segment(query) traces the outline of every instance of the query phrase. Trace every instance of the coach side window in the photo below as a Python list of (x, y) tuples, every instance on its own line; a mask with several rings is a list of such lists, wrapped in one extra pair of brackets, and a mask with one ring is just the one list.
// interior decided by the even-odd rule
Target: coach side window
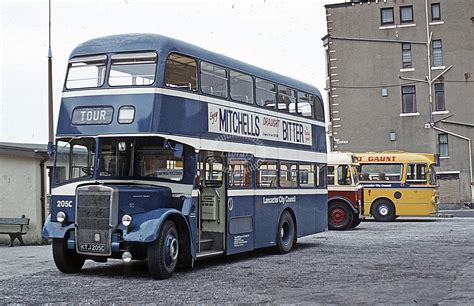
[(227, 80), (228, 78), (227, 71), (225, 68), (218, 66), (205, 62), (201, 62), (201, 72), (200, 76), (201, 80), (201, 92), (215, 96), (227, 98), (228, 94), (228, 85)]
[(253, 80), (251, 76), (238, 72), (234, 71), (230, 71), (230, 95), (232, 100), (253, 104)]
[(259, 161), (258, 163), (257, 176), (257, 186), (263, 188), (276, 188), (278, 183), (278, 170), (277, 163), (272, 161)]
[[(328, 175), (330, 168), (323, 164), (319, 164), (321, 165), (318, 165), (318, 178), (317, 187), (320, 188), (326, 188), (329, 183), (330, 176)], [(334, 174), (334, 167), (332, 167), (332, 173)], [(334, 175), (333, 176), (332, 178), (334, 182)]]
[(325, 119), (324, 112), (324, 108), (322, 100), (318, 97), (316, 96), (312, 96), (312, 99), (315, 111), (315, 119), (319, 121), (324, 121)]
[(335, 179), (334, 166), (328, 166), (327, 169), (327, 184), (330, 185), (334, 185), (335, 183)]
[(298, 99), (297, 106), (298, 110), (297, 113), (305, 117), (313, 117), (314, 111), (314, 101), (313, 96), (308, 94), (309, 93), (298, 92)]
[(256, 78), (256, 101), (258, 105), (271, 108), (275, 108), (276, 104), (276, 85), (270, 82), (260, 79)]
[(295, 113), (296, 111), (296, 91), (285, 86), (278, 85), (278, 109), (282, 111), (290, 112), (291, 113)]
[(229, 164), (228, 175), (229, 187), (234, 188), (247, 188), (252, 186), (252, 170), (250, 162), (247, 160), (230, 159)]
[(193, 91), (197, 91), (197, 64), (195, 59), (187, 56), (180, 55), (180, 54), (173, 53), (168, 56), (166, 63), (165, 70), (165, 86), (173, 88), (186, 90)]
[(280, 187), (297, 187), (297, 180), (298, 174), (297, 163), (287, 162), (281, 162), (280, 165)]
[(307, 163), (309, 164), (300, 163), (299, 168), (299, 183), (301, 187), (315, 187), (315, 166), (316, 165)]

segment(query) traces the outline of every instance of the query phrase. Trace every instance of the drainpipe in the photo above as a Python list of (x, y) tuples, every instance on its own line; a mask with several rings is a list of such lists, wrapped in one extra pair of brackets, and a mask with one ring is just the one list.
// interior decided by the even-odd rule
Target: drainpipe
[(429, 89), (429, 107), (430, 119), (430, 123), (431, 125), (434, 121), (433, 110), (434, 109), (433, 104), (433, 93), (432, 84), (434, 80), (432, 80), (431, 65), (431, 47), (432, 33), (430, 32), (429, 19), (428, 6), (429, 8), (428, 0), (425, 0), (425, 7), (426, 29), (426, 33), (427, 39), (426, 43), (427, 51), (427, 60), (428, 74), (427, 78)]
[(433, 125), (432, 124), (432, 129), (451, 135), (464, 140), (468, 141), (468, 150), (469, 170), (470, 179), (471, 191), (471, 203), (474, 203), (474, 184), (473, 173), (472, 152), (472, 146), (471, 139), (467, 137), (439, 128)]

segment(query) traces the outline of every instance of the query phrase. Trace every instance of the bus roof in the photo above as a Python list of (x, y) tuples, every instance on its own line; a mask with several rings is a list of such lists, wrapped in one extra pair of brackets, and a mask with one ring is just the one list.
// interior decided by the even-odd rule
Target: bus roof
[(430, 153), (418, 153), (398, 151), (386, 151), (381, 153), (374, 152), (358, 153), (354, 153), (357, 158), (359, 163), (403, 163), (416, 162), (437, 163), (437, 155)]
[(353, 153), (343, 152), (330, 152), (328, 153), (327, 162), (328, 164), (337, 165), (354, 164), (356, 166), (357, 162)]
[(317, 88), (309, 84), (245, 63), (217, 53), (212, 52), (188, 43), (179, 40), (156, 34), (121, 34), (96, 38), (85, 42), (76, 47), (71, 53), (70, 58), (87, 55), (123, 52), (150, 51), (156, 51), (161, 57), (165, 57), (172, 52), (176, 52), (191, 56), (199, 59), (220, 65), (243, 72), (271, 81), (297, 89), (321, 96)]

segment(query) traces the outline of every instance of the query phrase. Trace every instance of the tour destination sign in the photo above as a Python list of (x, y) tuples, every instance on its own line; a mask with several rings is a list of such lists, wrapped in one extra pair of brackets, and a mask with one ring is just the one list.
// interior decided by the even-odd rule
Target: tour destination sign
[(74, 109), (72, 119), (72, 124), (77, 125), (105, 124), (109, 124), (112, 122), (113, 114), (113, 108), (108, 106), (102, 107), (79, 107)]
[(312, 130), (310, 124), (295, 121), (271, 116), (248, 111), (234, 109), (208, 104), (208, 128), (209, 132), (219, 133), (238, 136), (291, 143), (307, 145), (312, 145)]

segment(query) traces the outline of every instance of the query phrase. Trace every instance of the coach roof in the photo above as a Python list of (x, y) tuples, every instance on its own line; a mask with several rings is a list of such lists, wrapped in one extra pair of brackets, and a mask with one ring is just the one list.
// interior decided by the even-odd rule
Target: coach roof
[(72, 52), (70, 58), (87, 55), (121, 52), (131, 52), (156, 50), (162, 57), (166, 56), (171, 52), (176, 52), (192, 56), (197, 58), (203, 60), (254, 75), (260, 78), (265, 79), (315, 94), (321, 95), (316, 87), (300, 81), (266, 70), (245, 63), (217, 53), (212, 52), (188, 43), (179, 40), (156, 34), (124, 34), (120, 35), (115, 35), (97, 38), (85, 42), (76, 47)]

